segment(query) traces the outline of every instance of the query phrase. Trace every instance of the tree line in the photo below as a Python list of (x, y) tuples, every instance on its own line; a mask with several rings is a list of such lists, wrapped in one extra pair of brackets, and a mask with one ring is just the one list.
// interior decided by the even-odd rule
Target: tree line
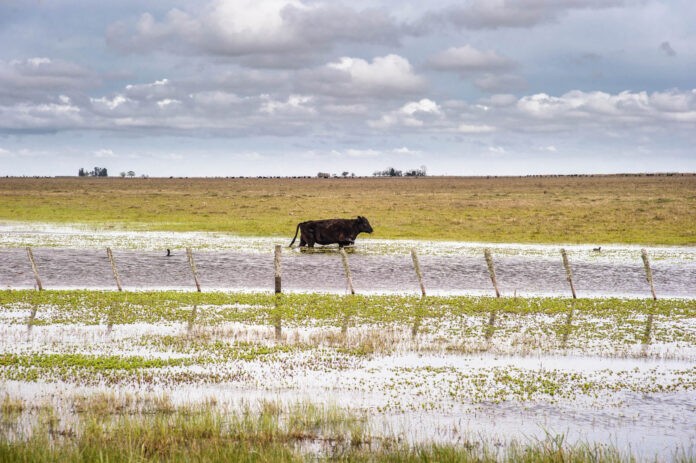
[(415, 169), (404, 171), (391, 167), (381, 171), (375, 171), (372, 176), (381, 177), (400, 177), (404, 176), (409, 177), (423, 177), (427, 175), (427, 169), (425, 165), (422, 165), (419, 169)]
[(84, 168), (80, 168), (78, 172), (78, 176), (81, 177), (93, 176), (94, 177), (107, 177), (108, 173), (107, 168), (98, 167), (94, 167), (94, 169), (90, 171), (88, 171)]

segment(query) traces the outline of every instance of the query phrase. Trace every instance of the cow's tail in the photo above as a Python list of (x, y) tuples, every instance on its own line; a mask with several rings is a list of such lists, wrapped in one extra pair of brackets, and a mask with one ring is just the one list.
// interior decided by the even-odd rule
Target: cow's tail
[(292, 240), (288, 247), (292, 247), (296, 239), (300, 226), (300, 224), (297, 225), (297, 226), (295, 235)]

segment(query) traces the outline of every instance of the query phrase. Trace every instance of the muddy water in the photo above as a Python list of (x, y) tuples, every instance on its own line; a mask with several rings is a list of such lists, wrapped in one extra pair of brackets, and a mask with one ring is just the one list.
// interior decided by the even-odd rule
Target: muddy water
[[(273, 253), (222, 250), (218, 251), (195, 251), (194, 255), (202, 289), (239, 289), (272, 290), (274, 282)], [(116, 288), (111, 268), (105, 249), (34, 248), (33, 252), (44, 288)], [(650, 292), (642, 262), (638, 254), (634, 259), (586, 259), (571, 261), (577, 296), (609, 296), (650, 297)], [(162, 251), (114, 249), (114, 255), (123, 286), (129, 289), (164, 288), (195, 288), (186, 253), (179, 249), (167, 258)], [(494, 253), (495, 267), (499, 288), (504, 295), (528, 294), (571, 295), (560, 257), (552, 258), (546, 255), (498, 255)], [(354, 286), (358, 293), (381, 292), (419, 293), (419, 286), (410, 255), (374, 254), (356, 249), (348, 255)], [(466, 255), (423, 255), (419, 258), (427, 291), (431, 293), (456, 293), (493, 294), (484, 256)], [(346, 291), (346, 281), (340, 257), (336, 250), (314, 252), (286, 251), (282, 254), (283, 289), (289, 291)], [(659, 297), (696, 297), (696, 260), (665, 259), (652, 262), (655, 288)], [(23, 248), (0, 248), (0, 288), (24, 288), (34, 286), (35, 282), (26, 252)]]

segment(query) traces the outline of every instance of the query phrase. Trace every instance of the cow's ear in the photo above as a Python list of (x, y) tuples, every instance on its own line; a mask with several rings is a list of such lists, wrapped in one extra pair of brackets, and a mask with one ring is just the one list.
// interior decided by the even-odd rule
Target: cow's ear
[(361, 220), (365, 219), (361, 216), (356, 217), (360, 220)]

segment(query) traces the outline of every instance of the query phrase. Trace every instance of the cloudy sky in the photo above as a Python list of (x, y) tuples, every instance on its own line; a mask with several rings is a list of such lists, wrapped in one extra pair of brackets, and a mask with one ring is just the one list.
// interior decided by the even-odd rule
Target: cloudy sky
[(391, 166), (405, 170), (425, 166), (432, 175), (505, 175), (551, 173), (696, 172), (696, 3), (692, 0), (407, 0), (392, 1), (238, 0), (182, 1), (0, 0), (0, 175), (75, 175), (79, 168), (107, 167), (111, 176), (129, 170), (152, 176), (314, 175), (319, 171), (368, 175)]

